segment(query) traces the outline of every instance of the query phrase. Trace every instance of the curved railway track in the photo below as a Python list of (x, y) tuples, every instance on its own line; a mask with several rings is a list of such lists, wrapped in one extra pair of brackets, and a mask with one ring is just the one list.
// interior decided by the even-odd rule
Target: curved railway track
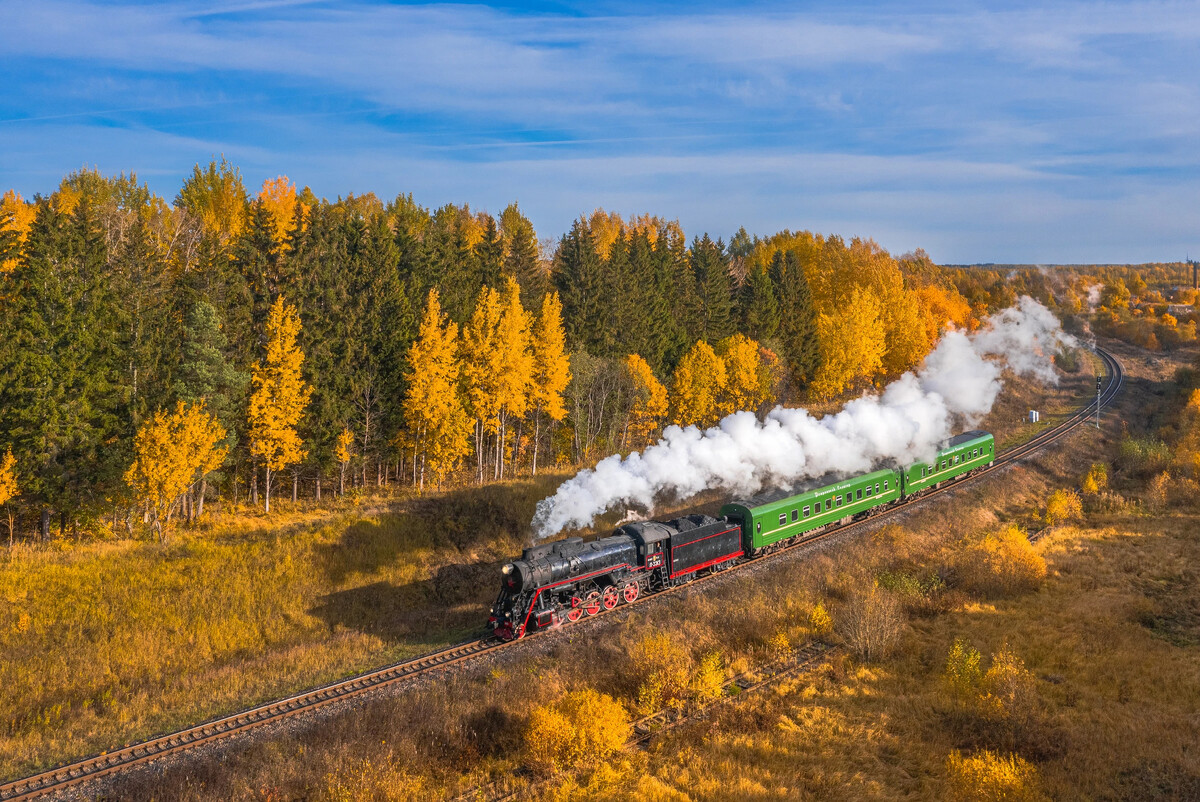
[[(171, 755), (184, 752), (269, 724), (279, 722), (439, 669), (457, 664), (479, 655), (522, 643), (484, 639), (466, 642), (231, 714), (13, 781), (0, 784), (0, 801), (28, 800), (54, 793)], [(1067, 435), (1095, 414), (1097, 403), (1102, 407), (1110, 403), (1122, 389), (1124, 377), (1120, 363), (1106, 351), (1095, 348), (1108, 373), (1108, 380), (1098, 401), (1093, 401), (1058, 425), (1003, 453), (989, 466), (877, 512), (866, 519), (826, 529), (769, 554), (740, 564), (727, 571), (708, 574), (684, 585), (640, 598), (634, 604), (703, 583), (722, 580), (743, 565), (756, 565), (833, 536), (846, 534), (926, 499), (948, 491), (1020, 461)], [(629, 605), (622, 605), (610, 612), (616, 612)]]

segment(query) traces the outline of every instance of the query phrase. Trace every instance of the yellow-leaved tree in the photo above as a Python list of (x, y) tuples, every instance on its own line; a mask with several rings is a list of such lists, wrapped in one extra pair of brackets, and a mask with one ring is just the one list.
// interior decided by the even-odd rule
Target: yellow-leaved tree
[[(280, 249), (287, 250), (289, 235), (295, 222), (295, 215), (298, 205), (296, 188), (285, 175), (276, 178), (264, 180), (258, 199), (274, 223), (276, 244)], [(299, 204), (302, 211), (306, 211), (303, 203)]]
[[(26, 203), (20, 194), (10, 189), (0, 199), (0, 230), (15, 232), (18, 250), (23, 247), (36, 213), (36, 207), (32, 204)], [(16, 266), (16, 258), (6, 260), (0, 264), (0, 273), (8, 272)]]
[(204, 408), (203, 402), (193, 405), (178, 402), (172, 413), (160, 410), (144, 423), (135, 436), (135, 459), (123, 477), (151, 513), (153, 526), (160, 542), (165, 542), (176, 504), (191, 486), (222, 464), (227, 454), (227, 448), (223, 444), (226, 434), (224, 427)]
[(500, 411), (500, 376), (502, 369), (502, 357), (498, 339), (498, 330), (501, 314), (500, 296), (493, 288), (486, 287), (481, 290), (471, 317), (464, 328), (461, 346), (462, 375), (469, 412), (474, 418), (474, 431), (477, 481), (483, 483), (487, 436), (497, 434)]
[(213, 160), (203, 171), (197, 163), (192, 175), (183, 185), (176, 200), (176, 205), (182, 207), (201, 222), (205, 232), (215, 236), (224, 247), (239, 235), (246, 225), (248, 217), (248, 202), (240, 171), (223, 158), (219, 165)]
[(335, 459), (339, 462), (340, 468), (340, 480), (339, 495), (344, 496), (344, 482), (347, 466), (350, 460), (353, 456), (352, 446), (354, 441), (354, 435), (352, 431), (349, 427), (345, 427), (338, 437), (336, 442), (335, 453)]
[(632, 388), (633, 402), (628, 421), (627, 433), (632, 436), (634, 447), (639, 447), (646, 444), (658, 430), (668, 410), (668, 398), (666, 388), (655, 376), (649, 364), (638, 354), (629, 354), (623, 364)]
[(833, 314), (819, 313), (817, 325), (823, 360), (811, 387), (812, 392), (818, 397), (832, 397), (859, 383), (867, 381), (882, 368), (882, 359), (886, 346), (884, 326), (880, 314), (880, 302), (870, 288), (855, 287), (847, 303)]
[[(533, 368), (530, 337), (530, 317), (521, 304), (519, 283), (511, 275), (506, 282), (497, 334), (497, 345), (500, 361), (497, 383), (499, 405), (497, 461), (494, 477), (502, 479), (504, 475), (510, 421), (521, 418), (527, 413)], [(515, 455), (517, 448), (515, 442), (512, 449)]]
[(717, 344), (716, 353), (724, 361), (726, 382), (719, 404), (722, 416), (741, 410), (756, 411), (761, 405), (774, 401), (772, 372), (764, 359), (759, 343), (739, 333), (724, 339)]
[(273, 474), (302, 460), (306, 454), (297, 429), (313, 390), (303, 379), (301, 371), (304, 355), (296, 341), (302, 325), (295, 308), (287, 305), (281, 294), (271, 307), (267, 322), (267, 349), (263, 361), (254, 367), (249, 405), (249, 436), (251, 454), (263, 460), (265, 471), (265, 511), (269, 513)]
[(673, 379), (673, 397), (674, 413), (671, 421), (682, 426), (695, 425), (706, 428), (715, 424), (720, 418), (720, 396), (726, 384), (726, 372), (724, 362), (707, 343), (700, 339), (685, 355), (677, 366)]
[(562, 306), (559, 296), (556, 292), (544, 296), (540, 313), (533, 326), (531, 347), (532, 363), (531, 401), (534, 407), (534, 427), (532, 473), (536, 476), (542, 414), (548, 415), (552, 421), (562, 421), (566, 412), (563, 394), (570, 380), (570, 363), (565, 347), (565, 335), (562, 322)]
[(19, 491), (16, 472), (16, 460), (10, 447), (0, 461), (0, 504), (4, 505), (8, 520), (8, 544), (11, 550), (13, 543), (14, 515), (9, 503), (12, 499), (16, 497)]
[(458, 359), (457, 325), (446, 318), (441, 309), (437, 289), (432, 289), (429, 294), (418, 337), (408, 352), (409, 371), (407, 377), (409, 389), (403, 405), (404, 416), (419, 464), (417, 473), (419, 485), (423, 489), (426, 466), (439, 480), (468, 453), (471, 422), (459, 394), (460, 366)]

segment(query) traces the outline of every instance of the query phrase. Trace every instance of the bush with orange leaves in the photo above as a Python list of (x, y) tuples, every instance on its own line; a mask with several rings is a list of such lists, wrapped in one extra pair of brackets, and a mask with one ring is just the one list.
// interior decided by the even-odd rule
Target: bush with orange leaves
[(956, 750), (950, 754), (946, 761), (947, 783), (947, 798), (964, 802), (1039, 802), (1048, 798), (1039, 789), (1038, 773), (1035, 767), (1016, 755), (1004, 755), (985, 750), (966, 757)]
[(610, 696), (587, 688), (567, 694), (553, 704), (536, 706), (531, 714), (525, 735), (526, 762), (533, 770), (545, 774), (571, 769), (589, 762), (603, 760), (622, 748), (629, 733), (629, 719), (623, 706)]
[(1046, 577), (1046, 562), (1033, 547), (1025, 533), (1017, 525), (1010, 525), (997, 533), (989, 534), (963, 551), (955, 562), (957, 584), (966, 591), (986, 597), (1015, 595), (1036, 589)]

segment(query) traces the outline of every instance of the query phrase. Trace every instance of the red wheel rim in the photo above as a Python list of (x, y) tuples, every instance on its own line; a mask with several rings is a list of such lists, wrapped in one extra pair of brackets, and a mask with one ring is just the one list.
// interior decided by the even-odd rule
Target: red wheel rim
[(587, 596), (585, 602), (585, 609), (588, 615), (591, 616), (597, 615), (601, 608), (601, 603), (599, 591), (591, 591)]
[(638, 585), (632, 582), (624, 587), (622, 595), (627, 603), (632, 603), (637, 599), (639, 590)]
[(582, 617), (583, 613), (583, 609), (578, 607), (572, 609), (568, 611), (567, 616), (568, 620), (572, 622), (576, 622)]
[(603, 604), (606, 610), (610, 610), (616, 607), (620, 600), (620, 597), (616, 588), (610, 586), (605, 589), (603, 595)]

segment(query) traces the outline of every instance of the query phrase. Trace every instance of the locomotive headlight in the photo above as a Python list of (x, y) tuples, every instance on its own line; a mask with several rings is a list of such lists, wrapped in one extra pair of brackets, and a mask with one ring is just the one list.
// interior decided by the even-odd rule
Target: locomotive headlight
[(511, 564), (505, 564), (502, 569), (502, 574), (506, 576), (510, 575), (514, 571), (514, 566)]

